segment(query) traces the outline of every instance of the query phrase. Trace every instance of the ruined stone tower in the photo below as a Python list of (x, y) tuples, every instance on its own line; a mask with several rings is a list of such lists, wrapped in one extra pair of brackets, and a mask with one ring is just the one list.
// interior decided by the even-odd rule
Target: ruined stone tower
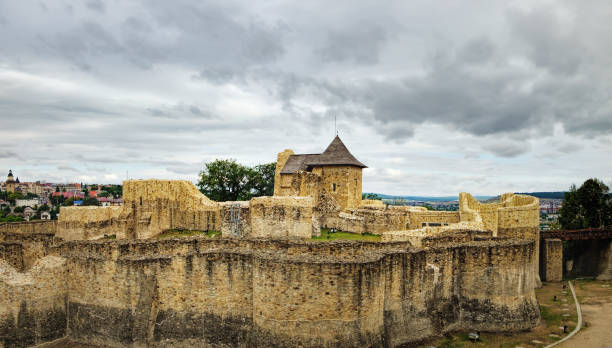
[(278, 154), (275, 177), (274, 196), (310, 196), (316, 199), (323, 192), (334, 199), (336, 203), (342, 211), (359, 207), (361, 202), (362, 186), (362, 169), (367, 167), (352, 155), (337, 135), (322, 154), (296, 154), (291, 150), (286, 150)]

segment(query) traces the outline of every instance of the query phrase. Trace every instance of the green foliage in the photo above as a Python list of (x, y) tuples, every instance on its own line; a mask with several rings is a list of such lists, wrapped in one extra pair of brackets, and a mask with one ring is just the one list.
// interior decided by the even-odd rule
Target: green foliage
[(596, 228), (612, 225), (612, 202), (609, 195), (609, 189), (604, 183), (597, 179), (588, 179), (578, 188), (574, 185), (571, 186), (569, 192), (566, 192), (564, 198), (562, 206), (559, 211), (560, 215), (559, 220), (561, 226), (565, 229)]
[(424, 207), (428, 210), (433, 211), (437, 210), (434, 207), (428, 204), (423, 204), (423, 208)]
[(95, 198), (89, 197), (85, 198), (83, 200), (82, 206), (100, 206), (100, 202)]
[(114, 198), (118, 198), (122, 197), (122, 185), (111, 185), (107, 186), (103, 186), (99, 188), (102, 192), (98, 193), (98, 196), (104, 197), (108, 197), (111, 196)]
[(0, 218), (0, 222), (21, 222), (26, 220), (24, 218), (20, 216), (8, 215), (9, 216), (2, 217)]
[(37, 210), (38, 212), (45, 211), (49, 211), (50, 209), (50, 207), (46, 204), (42, 204), (44, 205), (39, 206)]
[(250, 173), (249, 181), (251, 192), (251, 197), (268, 196), (272, 196), (274, 192), (274, 179), (276, 167), (276, 163), (272, 161), (272, 163), (256, 165), (257, 166), (253, 167)]
[(217, 201), (226, 201), (247, 200), (253, 197), (268, 195), (273, 195), (275, 163), (258, 165), (252, 168), (242, 165), (231, 159), (218, 159), (214, 161), (206, 163), (204, 170), (200, 172), (200, 178), (197, 185), (202, 193), (211, 199)]
[(65, 199), (61, 204), (61, 206), (72, 206), (74, 205), (74, 201), (79, 199), (73, 197), (71, 198)]
[(33, 193), (27, 193), (25, 197), (27, 199), (31, 199), (38, 198), (39, 196)]
[(362, 193), (362, 199), (375, 200), (382, 200), (382, 197), (375, 193)]
[(23, 213), (25, 211), (25, 207), (21, 206), (22, 207), (16, 207), (13, 209), (13, 213)]
[(14, 204), (17, 199), (23, 199), (24, 197), (22, 193), (20, 192), (11, 192), (13, 193), (9, 193), (6, 200)]

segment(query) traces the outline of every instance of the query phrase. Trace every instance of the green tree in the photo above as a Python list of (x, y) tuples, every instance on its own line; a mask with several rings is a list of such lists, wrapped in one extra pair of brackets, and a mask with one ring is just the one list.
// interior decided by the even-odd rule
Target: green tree
[(20, 207), (16, 207), (13, 209), (13, 213), (23, 213), (25, 209), (25, 207), (21, 206)]
[(608, 186), (599, 180), (594, 178), (586, 180), (578, 189), (575, 185), (571, 186), (569, 191), (565, 193), (563, 203), (559, 212), (560, 214), (559, 221), (563, 229), (598, 228), (612, 224), (612, 203), (610, 198)]
[(252, 197), (265, 196), (272, 196), (274, 192), (274, 179), (276, 167), (276, 162), (264, 164), (254, 166), (249, 175), (249, 184), (248, 184), (250, 191)]
[(362, 193), (362, 199), (375, 200), (382, 200), (382, 197), (375, 193)]
[(249, 195), (249, 188), (248, 188), (250, 172), (250, 168), (240, 164), (233, 159), (226, 159), (224, 160), (218, 159), (214, 161), (206, 163), (204, 170), (200, 172), (200, 179), (197, 185), (202, 193), (211, 199), (217, 201), (233, 201), (247, 199)]
[(84, 198), (83, 201), (82, 206), (100, 206), (100, 202), (95, 198), (89, 197), (88, 198)]
[(274, 176), (276, 164), (272, 163), (258, 165), (252, 168), (238, 163), (233, 159), (219, 159), (205, 164), (204, 170), (200, 172), (200, 178), (197, 185), (201, 192), (213, 200), (218, 201), (224, 201), (247, 200), (253, 197), (259, 196), (272, 195), (274, 187)]

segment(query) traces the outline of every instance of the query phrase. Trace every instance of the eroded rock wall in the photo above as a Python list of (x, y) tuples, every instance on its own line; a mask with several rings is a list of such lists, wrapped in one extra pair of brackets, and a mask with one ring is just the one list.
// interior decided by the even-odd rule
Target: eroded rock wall
[(70, 336), (78, 341), (119, 347), (136, 345), (161, 346), (266, 346), (301, 347), (398, 346), (457, 329), (511, 331), (527, 329), (536, 325), (539, 317), (534, 291), (533, 242), (513, 241), (479, 241), (467, 238), (464, 242), (433, 244), (426, 249), (410, 249), (406, 243), (328, 242), (323, 243), (240, 239), (196, 239), (120, 242), (69, 242), (58, 246), (54, 252), (67, 260), (68, 321)]
[(66, 280), (66, 264), (63, 258), (52, 256), (47, 256), (38, 260), (28, 272), (21, 273), (3, 260), (0, 260), (0, 346), (7, 347), (27, 347), (57, 339), (65, 336), (67, 331)]

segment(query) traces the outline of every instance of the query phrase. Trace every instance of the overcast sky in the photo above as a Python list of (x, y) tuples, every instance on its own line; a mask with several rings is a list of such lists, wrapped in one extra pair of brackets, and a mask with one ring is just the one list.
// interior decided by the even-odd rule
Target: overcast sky
[(609, 0), (595, 1), (296, 1), (159, 1), (79, 0), (29, 1), (0, 0), (0, 175), (12, 169), (22, 181), (45, 180), (55, 182), (119, 183), (126, 178), (166, 178), (195, 180), (205, 161), (231, 157), (249, 165), (275, 161), (277, 153), (288, 147), (298, 153), (321, 153), (334, 137), (334, 116), (338, 116), (338, 133), (353, 154), (370, 168), (364, 170), (364, 191), (393, 194), (454, 195), (461, 191), (492, 195), (508, 191), (559, 191), (594, 176), (612, 185), (612, 4)]

